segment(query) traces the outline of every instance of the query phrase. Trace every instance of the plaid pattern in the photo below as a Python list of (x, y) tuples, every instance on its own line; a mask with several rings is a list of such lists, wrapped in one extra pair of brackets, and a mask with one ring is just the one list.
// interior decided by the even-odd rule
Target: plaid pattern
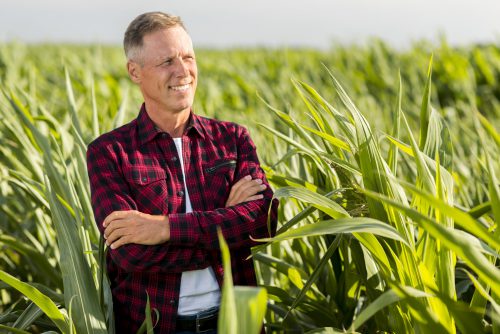
[[(217, 121), (191, 114), (188, 125), (182, 138), (184, 166), (193, 213), (185, 213), (185, 201), (182, 171), (173, 139), (169, 135), (158, 130), (147, 114), (143, 104), (137, 119), (96, 139), (88, 147), (87, 158), (92, 204), (98, 228), (103, 233), (102, 223), (105, 217), (116, 210), (135, 210), (154, 215), (168, 215), (171, 229), (171, 240), (163, 244), (152, 246), (129, 244), (114, 250), (108, 249), (107, 263), (113, 296), (117, 333), (135, 333), (145, 318), (146, 291), (149, 295), (151, 306), (159, 311), (160, 318), (155, 329), (157, 333), (174, 333), (182, 272), (212, 266), (219, 282), (222, 282), (223, 270), (220, 259), (217, 231), (217, 225), (221, 228), (231, 250), (234, 283), (238, 285), (256, 285), (253, 261), (245, 260), (250, 254), (250, 247), (255, 245), (249, 237), (259, 238), (268, 236), (267, 217), (273, 191), (268, 187), (264, 192), (264, 199), (240, 204), (229, 208), (224, 208), (232, 184), (247, 174), (260, 178), (268, 185), (258, 160), (255, 147), (246, 129), (233, 123)], [(277, 200), (272, 209), (272, 232), (276, 227)]]

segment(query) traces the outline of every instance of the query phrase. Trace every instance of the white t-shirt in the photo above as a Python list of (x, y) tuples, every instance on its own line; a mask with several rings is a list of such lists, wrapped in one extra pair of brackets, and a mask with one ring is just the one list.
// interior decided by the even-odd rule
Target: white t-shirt
[[(194, 314), (215, 306), (220, 305), (220, 289), (214, 273), (213, 268), (211, 266), (200, 270), (186, 271), (182, 273), (180, 289), (180, 296), (178, 308), (178, 314), (185, 315)], [(186, 200), (186, 213), (192, 212), (192, 208), (188, 191), (186, 184), (183, 160), (182, 155), (182, 138), (173, 138), (176, 146), (183, 175)]]

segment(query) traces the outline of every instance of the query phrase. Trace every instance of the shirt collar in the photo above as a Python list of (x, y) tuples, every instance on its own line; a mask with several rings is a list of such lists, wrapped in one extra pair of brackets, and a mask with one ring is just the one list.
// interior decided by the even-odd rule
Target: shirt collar
[[(156, 127), (156, 126), (147, 113), (146, 108), (144, 102), (141, 107), (140, 112), (137, 118), (138, 135), (140, 144), (144, 144), (152, 140), (159, 134), (164, 133), (160, 129)], [(184, 136), (190, 133), (197, 133), (200, 137), (204, 138), (204, 128), (199, 116), (193, 113), (191, 109), (190, 115), (187, 126), (184, 132)]]

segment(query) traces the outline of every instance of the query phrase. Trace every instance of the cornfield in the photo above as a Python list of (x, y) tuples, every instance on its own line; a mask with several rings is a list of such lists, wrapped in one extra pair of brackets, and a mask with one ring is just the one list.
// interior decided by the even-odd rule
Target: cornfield
[[(232, 288), (229, 274), (225, 284), (219, 328), (222, 333), (259, 333), (263, 317), (267, 332), (286, 333), (500, 333), (500, 230), (497, 225), (500, 218), (500, 48), (492, 44), (453, 48), (443, 39), (438, 46), (421, 41), (407, 51), (394, 50), (382, 41), (375, 40), (366, 46), (337, 46), (329, 51), (268, 49), (196, 50), (200, 76), (194, 110), (199, 114), (240, 123), (248, 127), (257, 146), (261, 162), (280, 202), (278, 234), (252, 249), (261, 289)], [(93, 220), (85, 158), (87, 144), (99, 135), (135, 118), (141, 101), (140, 93), (127, 78), (123, 53), (118, 47), (61, 45), (28, 45), (13, 43), (0, 46), (0, 333), (114, 333), (110, 290), (103, 264), (105, 247)], [(146, 308), (144, 325), (140, 332), (154, 332), (154, 309)], [(226, 264), (228, 253), (221, 238), (222, 251)]]

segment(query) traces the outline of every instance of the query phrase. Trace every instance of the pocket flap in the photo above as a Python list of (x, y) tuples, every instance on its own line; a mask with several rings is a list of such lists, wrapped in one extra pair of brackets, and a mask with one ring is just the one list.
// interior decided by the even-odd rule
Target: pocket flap
[(160, 168), (134, 168), (126, 172), (126, 177), (132, 182), (139, 185), (145, 185), (161, 180), (165, 180), (167, 176), (164, 170)]

